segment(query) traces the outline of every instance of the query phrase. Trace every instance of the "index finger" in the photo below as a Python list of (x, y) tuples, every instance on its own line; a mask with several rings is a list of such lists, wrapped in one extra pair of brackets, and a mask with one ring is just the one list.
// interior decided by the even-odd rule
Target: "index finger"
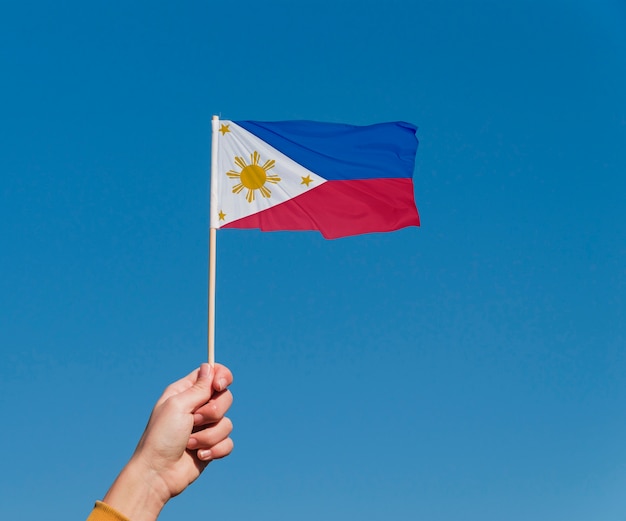
[(225, 366), (221, 364), (214, 364), (214, 373), (213, 386), (216, 391), (222, 391), (232, 384), (233, 380), (233, 376), (230, 370)]

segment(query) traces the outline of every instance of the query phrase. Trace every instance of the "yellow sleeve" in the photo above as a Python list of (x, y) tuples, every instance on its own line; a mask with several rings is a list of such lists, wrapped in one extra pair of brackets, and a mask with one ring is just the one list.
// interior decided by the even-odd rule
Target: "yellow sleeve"
[(96, 501), (95, 506), (91, 513), (87, 519), (87, 521), (130, 521), (129, 519), (115, 510), (111, 507), (100, 501)]

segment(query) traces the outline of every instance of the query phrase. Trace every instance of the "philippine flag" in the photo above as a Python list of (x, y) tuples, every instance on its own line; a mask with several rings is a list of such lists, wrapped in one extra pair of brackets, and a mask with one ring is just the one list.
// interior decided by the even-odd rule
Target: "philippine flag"
[(211, 203), (210, 226), (214, 228), (258, 228), (264, 231), (293, 230), (318, 230), (328, 239), (373, 232), (387, 232), (410, 226), (419, 226), (419, 218), (414, 198), (413, 175), (417, 146), (416, 127), (410, 123), (398, 122), (361, 126), (303, 121), (267, 122), (214, 120), (214, 153), (211, 187)]

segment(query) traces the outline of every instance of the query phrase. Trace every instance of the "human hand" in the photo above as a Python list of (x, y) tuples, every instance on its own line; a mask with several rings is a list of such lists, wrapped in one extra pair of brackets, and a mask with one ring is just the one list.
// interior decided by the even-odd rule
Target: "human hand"
[(167, 501), (181, 492), (198, 477), (211, 460), (225, 457), (232, 451), (233, 443), (229, 437), (233, 424), (224, 416), (232, 402), (232, 395), (227, 387), (232, 383), (232, 375), (227, 368), (218, 364), (212, 367), (207, 364), (203, 365), (182, 379), (168, 386), (154, 407), (146, 428), (132, 457), (105, 497), (103, 501), (134, 521), (154, 521)]

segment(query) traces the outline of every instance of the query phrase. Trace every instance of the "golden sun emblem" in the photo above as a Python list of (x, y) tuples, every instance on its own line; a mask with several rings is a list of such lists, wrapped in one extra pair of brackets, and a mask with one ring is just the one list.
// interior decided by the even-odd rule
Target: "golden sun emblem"
[(255, 151), (250, 156), (251, 164), (247, 164), (243, 157), (235, 156), (235, 164), (241, 168), (240, 173), (230, 169), (226, 174), (230, 179), (237, 179), (241, 181), (232, 188), (232, 192), (236, 194), (240, 193), (245, 188), (247, 189), (246, 200), (250, 203), (255, 200), (255, 191), (259, 190), (261, 194), (265, 199), (271, 197), (271, 191), (264, 185), (267, 183), (278, 183), (282, 178), (267, 173), (275, 166), (275, 160), (267, 160), (262, 166), (259, 164), (260, 154)]

